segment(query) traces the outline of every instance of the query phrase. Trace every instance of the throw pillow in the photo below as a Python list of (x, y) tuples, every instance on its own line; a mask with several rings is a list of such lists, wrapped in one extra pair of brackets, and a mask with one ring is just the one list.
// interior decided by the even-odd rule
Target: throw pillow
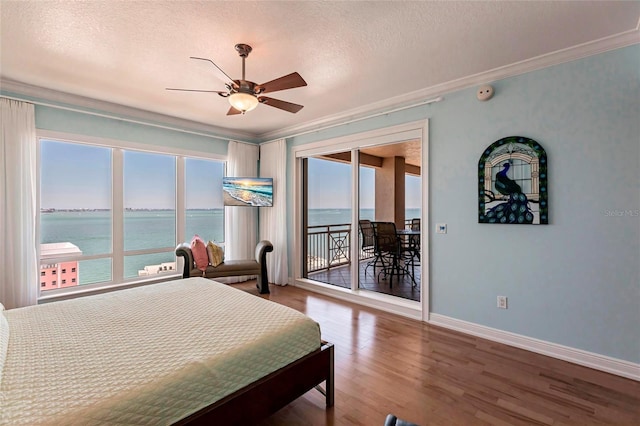
[(224, 252), (222, 248), (210, 240), (207, 245), (207, 250), (209, 262), (213, 267), (217, 267), (220, 264), (224, 262)]
[(206, 247), (202, 239), (196, 234), (193, 238), (191, 242), (191, 248), (196, 268), (202, 270), (204, 273), (209, 263), (208, 256)]

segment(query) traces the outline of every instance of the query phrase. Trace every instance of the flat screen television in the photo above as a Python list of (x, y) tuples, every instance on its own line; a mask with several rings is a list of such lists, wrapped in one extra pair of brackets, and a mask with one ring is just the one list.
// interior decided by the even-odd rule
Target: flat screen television
[(225, 206), (273, 207), (273, 178), (251, 177), (223, 177), (223, 197)]

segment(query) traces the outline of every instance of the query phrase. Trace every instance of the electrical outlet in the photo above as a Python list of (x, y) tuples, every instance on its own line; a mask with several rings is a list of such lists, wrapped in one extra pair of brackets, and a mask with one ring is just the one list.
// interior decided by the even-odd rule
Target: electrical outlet
[(508, 309), (507, 298), (506, 296), (497, 296), (497, 307), (503, 309)]

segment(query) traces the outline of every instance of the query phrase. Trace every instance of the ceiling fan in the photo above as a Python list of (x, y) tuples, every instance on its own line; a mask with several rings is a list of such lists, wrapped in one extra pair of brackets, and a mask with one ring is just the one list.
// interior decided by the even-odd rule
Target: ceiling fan
[(223, 97), (228, 98), (231, 107), (226, 115), (244, 114), (248, 111), (255, 109), (258, 104), (261, 103), (293, 113), (297, 113), (304, 106), (261, 95), (267, 93), (299, 87), (308, 85), (301, 76), (296, 72), (284, 76), (262, 84), (257, 84), (251, 81), (245, 79), (245, 60), (253, 48), (246, 44), (236, 44), (235, 49), (239, 54), (242, 59), (242, 79), (236, 80), (231, 79), (227, 74), (210, 59), (195, 57), (189, 57), (192, 59), (207, 61), (214, 65), (216, 72), (216, 76), (225, 83), (226, 91), (168, 88), (166, 90), (197, 92), (216, 93)]

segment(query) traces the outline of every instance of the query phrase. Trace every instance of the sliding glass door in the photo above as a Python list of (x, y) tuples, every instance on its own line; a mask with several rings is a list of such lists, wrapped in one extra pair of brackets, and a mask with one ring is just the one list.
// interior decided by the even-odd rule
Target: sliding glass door
[(421, 156), (421, 144), (419, 140), (364, 147), (359, 150), (359, 216), (360, 240), (359, 289), (386, 294), (416, 301), (420, 301), (420, 275), (418, 246), (419, 236), (417, 232), (411, 231), (413, 219), (420, 220), (421, 190), (420, 182)]
[[(382, 293), (420, 302), (421, 281), (420, 275), (421, 165), (421, 140), (409, 140), (398, 143), (387, 143), (334, 153), (313, 155), (303, 159), (303, 198), (302, 245), (304, 252), (303, 278), (355, 291)], [(379, 243), (380, 237), (376, 231), (379, 222), (385, 222), (391, 233), (385, 237), (391, 244), (382, 248)]]
[[(412, 318), (427, 320), (429, 311), (428, 264), (428, 215), (426, 171), (428, 152), (428, 119), (334, 137), (324, 140), (308, 142), (306, 136), (292, 137), (293, 179), (293, 279), (296, 286), (313, 291), (394, 312)], [(314, 226), (318, 224), (319, 210), (332, 208), (343, 211), (340, 220), (323, 220), (324, 224), (343, 224), (348, 231), (342, 234), (343, 238), (331, 238), (327, 228), (324, 238), (326, 248), (335, 243), (340, 246), (340, 256), (332, 256), (324, 246), (313, 242)], [(394, 250), (381, 250), (378, 244), (365, 237), (360, 220), (369, 220), (374, 230), (383, 223), (391, 226), (391, 241), (400, 241)], [(319, 204), (321, 191), (326, 194), (326, 204)], [(328, 260), (316, 266), (312, 263), (317, 257)], [(344, 272), (337, 276), (329, 276), (341, 268)], [(319, 265), (326, 266), (324, 271), (313, 271)], [(349, 262), (334, 266), (330, 261)], [(386, 263), (374, 262), (377, 255)], [(394, 265), (393, 252), (396, 257), (395, 271), (389, 267)], [(327, 255), (318, 255), (322, 250)]]
[(315, 156), (304, 159), (305, 180), (304, 223), (304, 277), (328, 284), (351, 289), (351, 259), (350, 248), (354, 233), (351, 228), (352, 212), (352, 183), (350, 163), (336, 160), (333, 156)]

